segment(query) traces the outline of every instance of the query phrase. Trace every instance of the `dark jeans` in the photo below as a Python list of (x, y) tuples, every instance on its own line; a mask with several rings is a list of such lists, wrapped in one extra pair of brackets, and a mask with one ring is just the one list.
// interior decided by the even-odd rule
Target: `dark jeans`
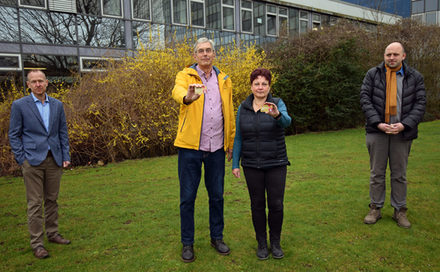
[(270, 236), (270, 241), (279, 241), (280, 239), (283, 220), (283, 204), (287, 167), (284, 166), (265, 169), (260, 169), (243, 167), (251, 202), (252, 218), (257, 241), (262, 241), (267, 239), (266, 228), (266, 191), (267, 193), (267, 200), (269, 211), (268, 216), (268, 220)]
[(180, 206), (181, 228), (181, 242), (185, 245), (192, 245), (194, 242), (194, 206), (198, 188), (201, 177), (201, 169), (202, 163), (204, 164), (205, 184), (209, 198), (209, 212), (210, 234), (212, 239), (223, 239), (223, 231), (224, 227), (223, 212), (224, 198), (223, 200), (225, 167), (225, 152), (222, 148), (214, 152), (209, 152), (180, 148), (178, 151), (178, 172), (180, 184)]

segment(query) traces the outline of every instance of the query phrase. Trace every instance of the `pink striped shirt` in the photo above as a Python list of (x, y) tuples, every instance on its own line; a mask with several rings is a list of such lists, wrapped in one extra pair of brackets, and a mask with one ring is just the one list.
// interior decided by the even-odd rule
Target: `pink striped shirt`
[(200, 143), (199, 149), (203, 151), (214, 152), (224, 147), (224, 137), (223, 122), (224, 124), (222, 109), (222, 104), (218, 82), (217, 76), (213, 68), (211, 71), (211, 75), (207, 75), (196, 65), (196, 69), (204, 85), (207, 89), (204, 95), (204, 107), (202, 125)]

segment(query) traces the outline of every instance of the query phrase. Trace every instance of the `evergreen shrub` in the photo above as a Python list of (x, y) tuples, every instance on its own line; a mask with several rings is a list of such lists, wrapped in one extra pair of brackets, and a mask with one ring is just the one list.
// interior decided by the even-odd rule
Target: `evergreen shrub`
[(292, 126), (288, 129), (288, 133), (299, 133), (307, 131), (320, 131), (355, 127), (364, 124), (364, 118), (359, 105), (359, 93), (363, 78), (369, 69), (381, 63), (386, 46), (392, 42), (399, 41), (404, 45), (407, 55), (405, 62), (419, 71), (424, 76), (427, 95), (427, 107), (424, 120), (440, 119), (440, 26), (425, 26), (411, 20), (406, 19), (394, 25), (380, 25), (374, 30), (367, 30), (352, 23), (342, 22), (334, 26), (315, 31), (287, 40), (281, 40), (267, 49), (268, 60), (274, 64), (274, 71), (278, 74), (278, 79), (272, 88), (275, 95), (280, 97), (285, 101), (289, 111), (293, 118)]

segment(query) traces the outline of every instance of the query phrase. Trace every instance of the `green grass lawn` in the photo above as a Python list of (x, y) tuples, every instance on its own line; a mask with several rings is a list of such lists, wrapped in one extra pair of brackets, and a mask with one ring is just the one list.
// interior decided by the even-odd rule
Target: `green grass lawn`
[(38, 261), (32, 254), (27, 233), (25, 194), (22, 178), (0, 177), (0, 271), (250, 271), (440, 271), (440, 121), (421, 123), (418, 139), (413, 142), (407, 174), (408, 182), (408, 217), (413, 225), (411, 229), (399, 228), (391, 218), (393, 210), (389, 203), (389, 185), (388, 183), (386, 204), (382, 211), (383, 217), (376, 225), (364, 225), (363, 218), (368, 211), (369, 195), (369, 162), (363, 128), (331, 132), (306, 134), (287, 137), (288, 153), (292, 165), (288, 168), (282, 241), (285, 257), (280, 260), (259, 261), (255, 255), (256, 242), (251, 221), (249, 198), (244, 178), (235, 179), (231, 173), (231, 163), (227, 163), (225, 183), (225, 241), (231, 248), (230, 256), (221, 256), (210, 246), (209, 237), (207, 193), (202, 180), (196, 204), (195, 262), (187, 264), (180, 260), (179, 184), (177, 177), (177, 157), (173, 156), (127, 161), (102, 167), (82, 167), (66, 171), (63, 177), (59, 199), (60, 209), (60, 232), (73, 243), (68, 246), (45, 243), (52, 257)]

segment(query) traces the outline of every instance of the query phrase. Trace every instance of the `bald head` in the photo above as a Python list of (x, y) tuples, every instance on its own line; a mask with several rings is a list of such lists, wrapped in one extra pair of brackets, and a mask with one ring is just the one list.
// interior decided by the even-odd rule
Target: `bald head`
[(392, 42), (394, 43), (390, 43), (386, 48), (385, 51), (389, 48), (393, 48), (402, 50), (402, 53), (406, 53), (405, 52), (403, 45), (399, 42)]
[(388, 67), (393, 68), (399, 67), (406, 56), (406, 54), (402, 44), (398, 42), (393, 42), (386, 47), (384, 54), (384, 59), (385, 63)]

